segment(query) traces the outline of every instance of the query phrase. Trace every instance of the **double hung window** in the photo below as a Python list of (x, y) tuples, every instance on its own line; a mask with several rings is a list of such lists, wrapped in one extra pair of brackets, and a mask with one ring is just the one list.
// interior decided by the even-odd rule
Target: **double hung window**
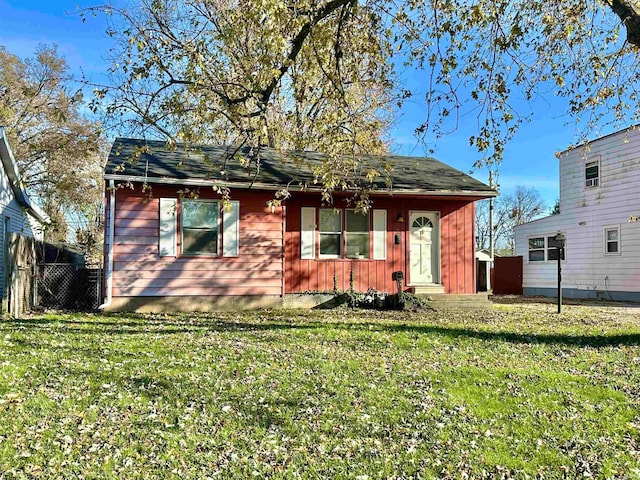
[(593, 161), (587, 163), (585, 167), (585, 186), (590, 188), (591, 187), (597, 187), (599, 184), (599, 161)]
[(362, 258), (366, 259), (369, 258), (369, 237), (370, 233), (369, 214), (358, 213), (354, 210), (346, 210), (346, 222), (345, 226), (346, 236), (346, 257), (356, 259)]
[(609, 227), (605, 228), (605, 238), (604, 253), (607, 254), (617, 255), (620, 254), (620, 232), (619, 227)]
[(559, 250), (556, 243), (555, 236), (548, 236), (547, 239), (547, 261), (558, 261), (558, 252), (560, 252), (561, 260), (565, 260), (565, 247)]
[(341, 210), (327, 209), (320, 209), (319, 216), (319, 254), (320, 258), (338, 258), (342, 256), (342, 225), (343, 223)]
[[(528, 240), (528, 262), (534, 262), (557, 261), (559, 251), (555, 239), (555, 235), (553, 236), (548, 236), (530, 237)], [(565, 246), (560, 250), (561, 260), (565, 260), (566, 241)]]
[(219, 202), (207, 200), (182, 200), (181, 205), (181, 253), (184, 255), (191, 255), (195, 256), (204, 255), (218, 255), (219, 251), (218, 245), (219, 237)]
[(319, 214), (319, 258), (333, 258), (366, 259), (370, 258), (370, 215), (359, 213), (351, 209), (342, 210), (338, 209), (320, 209)]

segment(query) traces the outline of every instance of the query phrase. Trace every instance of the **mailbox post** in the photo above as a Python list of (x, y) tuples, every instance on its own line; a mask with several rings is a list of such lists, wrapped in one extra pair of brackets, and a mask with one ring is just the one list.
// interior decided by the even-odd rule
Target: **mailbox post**
[(396, 271), (392, 273), (392, 279), (396, 281), (397, 282), (398, 302), (402, 304), (403, 298), (403, 282), (404, 276), (402, 271)]
[(560, 314), (562, 307), (562, 298), (561, 275), (561, 262), (564, 245), (566, 240), (566, 236), (559, 232), (554, 238), (557, 251), (557, 262), (558, 260), (557, 269), (557, 287), (558, 291), (557, 298), (557, 313)]

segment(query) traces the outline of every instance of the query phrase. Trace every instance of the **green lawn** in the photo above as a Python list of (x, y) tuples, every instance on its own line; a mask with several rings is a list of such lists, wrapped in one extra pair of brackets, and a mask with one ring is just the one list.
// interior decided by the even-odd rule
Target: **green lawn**
[(46, 315), (0, 323), (0, 478), (285, 478), (460, 478), (464, 477), (543, 478), (640, 478), (640, 308), (609, 308), (598, 306), (566, 306), (563, 315), (556, 315), (552, 304), (529, 303), (516, 305), (498, 304), (488, 313), (449, 312), (389, 313), (342, 310), (167, 316)]

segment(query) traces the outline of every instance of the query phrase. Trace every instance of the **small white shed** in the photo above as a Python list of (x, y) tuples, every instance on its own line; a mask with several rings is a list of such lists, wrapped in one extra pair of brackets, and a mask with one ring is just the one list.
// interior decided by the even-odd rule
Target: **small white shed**
[(476, 250), (475, 256), (476, 260), (476, 292), (487, 292), (491, 290), (491, 282), (490, 273), (492, 266), (492, 260), (489, 252), (485, 249)]

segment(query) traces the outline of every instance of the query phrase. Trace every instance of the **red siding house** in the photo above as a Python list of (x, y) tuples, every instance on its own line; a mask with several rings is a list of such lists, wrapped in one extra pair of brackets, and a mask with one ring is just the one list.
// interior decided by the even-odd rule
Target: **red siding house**
[[(394, 293), (398, 289), (393, 272), (403, 272), (402, 288), (417, 293), (475, 294), (474, 201), (497, 194), (486, 185), (432, 158), (390, 156), (368, 156), (364, 162), (392, 165), (391, 188), (381, 178), (372, 180), (371, 208), (367, 214), (358, 213), (348, 204), (349, 192), (335, 192), (333, 205), (323, 205), (319, 189), (314, 188), (312, 166), (327, 160), (320, 154), (298, 151), (284, 159), (280, 153), (267, 147), (259, 150), (259, 170), (249, 148), (236, 152), (249, 162), (228, 161), (234, 150), (225, 146), (165, 149), (164, 142), (117, 138), (105, 167), (106, 193), (105, 250), (105, 310), (206, 310), (223, 307), (240, 308), (286, 304), (301, 294), (349, 289), (351, 275), (356, 290)], [(268, 202), (284, 187), (292, 194), (281, 206), (271, 207)], [(230, 202), (222, 202), (220, 188), (230, 188)]]

